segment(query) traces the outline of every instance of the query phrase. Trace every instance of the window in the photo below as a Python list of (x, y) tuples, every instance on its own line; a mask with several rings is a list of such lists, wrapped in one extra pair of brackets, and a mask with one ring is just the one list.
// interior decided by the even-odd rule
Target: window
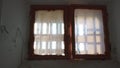
[(107, 15), (105, 6), (88, 6), (78, 5), (64, 6), (52, 5), (46, 6), (40, 5), (42, 6), (33, 5), (35, 6), (31, 6), (31, 10), (30, 15), (31, 15), (30, 20), (31, 24), (30, 25), (30, 36), (29, 55), (30, 59), (105, 59), (110, 57), (110, 47), (108, 35), (107, 24)]

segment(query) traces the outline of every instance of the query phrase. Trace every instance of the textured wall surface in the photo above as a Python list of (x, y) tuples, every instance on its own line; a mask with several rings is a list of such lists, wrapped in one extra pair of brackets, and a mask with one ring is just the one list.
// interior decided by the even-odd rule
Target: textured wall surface
[(21, 56), (22, 50), (22, 46), (25, 45), (27, 33), (25, 32), (27, 32), (26, 29), (27, 29), (26, 24), (27, 23), (26, 20), (26, 13), (25, 9), (24, 0), (3, 0), (2, 5), (1, 17), (0, 28), (0, 68), (18, 68), (21, 63), (21, 59), (22, 55)]
[(0, 0), (0, 24), (1, 22), (1, 12), (2, 4), (2, 0)]
[(120, 0), (116, 0), (112, 2), (114, 3), (111, 5), (113, 5), (112, 10), (112, 21), (113, 19), (112, 23), (114, 28), (114, 30), (112, 31), (115, 37), (115, 39), (113, 39), (114, 44), (118, 47), (116, 47), (117, 51), (117, 57), (120, 63)]
[(45, 60), (47, 61), (43, 60), (39, 60), (41, 61), (30, 61), (27, 63), (25, 65), (25, 62), (21, 68), (120, 68), (119, 63), (118, 63), (115, 61), (91, 61), (93, 60), (85, 61), (79, 61), (65, 60)]

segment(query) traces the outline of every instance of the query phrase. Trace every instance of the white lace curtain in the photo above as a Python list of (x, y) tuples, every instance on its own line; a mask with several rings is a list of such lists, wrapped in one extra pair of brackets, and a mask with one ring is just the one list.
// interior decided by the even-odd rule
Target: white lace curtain
[(64, 55), (64, 40), (63, 42), (64, 38), (64, 28), (63, 17), (64, 19), (63, 14), (64, 14), (63, 10), (49, 10), (51, 11), (45, 10), (38, 10), (40, 11), (36, 11), (35, 13), (35, 17), (34, 32), (34, 38), (35, 36), (34, 45), (34, 53), (38, 55)]
[(104, 40), (103, 25), (102, 14), (101, 10), (96, 10), (80, 9), (76, 9), (75, 12), (75, 43), (76, 47), (75, 45), (76, 49), (75, 47), (76, 51), (76, 54), (103, 54), (105, 52), (104, 49), (105, 51), (104, 46)]

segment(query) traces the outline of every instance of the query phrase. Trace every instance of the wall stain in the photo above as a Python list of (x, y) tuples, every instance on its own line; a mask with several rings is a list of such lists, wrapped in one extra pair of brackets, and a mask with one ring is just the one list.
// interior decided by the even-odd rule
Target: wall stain
[[(24, 39), (23, 38), (22, 33), (19, 27), (17, 27), (15, 33), (15, 38), (13, 40), (14, 46), (16, 49), (17, 45), (17, 40), (18, 42), (17, 38), (18, 39), (20, 40), (18, 41), (22, 41), (22, 43), (24, 43)], [(20, 39), (21, 38), (21, 40)]]
[(1, 33), (9, 34), (9, 33), (5, 25), (1, 25), (0, 28)]

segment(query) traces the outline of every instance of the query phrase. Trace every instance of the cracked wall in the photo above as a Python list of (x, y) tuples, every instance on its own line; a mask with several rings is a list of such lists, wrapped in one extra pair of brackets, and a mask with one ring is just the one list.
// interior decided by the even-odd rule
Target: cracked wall
[(27, 35), (27, 31), (28, 33), (27, 29), (26, 25), (27, 25), (26, 9), (24, 0), (3, 0), (2, 5), (1, 11), (1, 15), (0, 16), (1, 16), (0, 29), (0, 68), (18, 68), (20, 65), (21, 64), (23, 55), (22, 56), (23, 52), (22, 52), (23, 50), (23, 46), (28, 45), (25, 43), (27, 43), (26, 39)]

